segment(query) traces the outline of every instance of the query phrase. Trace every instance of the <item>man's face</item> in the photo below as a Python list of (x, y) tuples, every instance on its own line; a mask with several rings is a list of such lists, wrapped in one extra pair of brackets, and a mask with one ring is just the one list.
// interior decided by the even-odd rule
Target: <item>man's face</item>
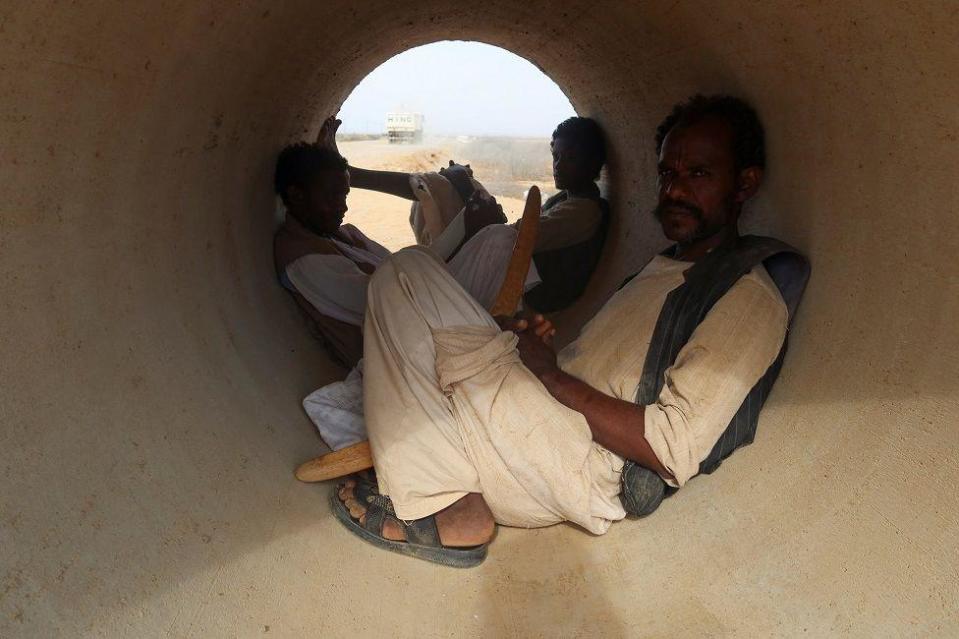
[(574, 144), (564, 138), (554, 138), (551, 143), (554, 182), (557, 189), (575, 189), (587, 186), (594, 181), (595, 168), (589, 158)]
[(346, 201), (350, 188), (350, 179), (348, 170), (324, 170), (317, 173), (303, 189), (297, 189), (293, 195), (295, 204), (294, 209), (295, 215), (311, 230), (322, 234), (335, 232), (342, 223), (348, 207)]
[(687, 245), (713, 236), (724, 227), (736, 222), (742, 202), (752, 193), (740, 195), (732, 145), (732, 130), (726, 122), (718, 118), (707, 118), (691, 125), (672, 129), (663, 142), (658, 165), (658, 204), (654, 212), (667, 238), (682, 245)]

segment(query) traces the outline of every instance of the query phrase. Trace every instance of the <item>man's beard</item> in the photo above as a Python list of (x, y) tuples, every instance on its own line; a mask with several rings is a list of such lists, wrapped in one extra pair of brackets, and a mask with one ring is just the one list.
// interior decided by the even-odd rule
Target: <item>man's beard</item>
[[(681, 209), (690, 215), (696, 222), (694, 230), (686, 237), (677, 240), (680, 244), (688, 245), (711, 237), (724, 228), (724, 224), (715, 225), (708, 223), (704, 212), (701, 208), (692, 204), (675, 200), (667, 200), (660, 203), (653, 209), (652, 213), (656, 220), (662, 225), (664, 218), (670, 209)], [(724, 209), (729, 210), (733, 204), (733, 195), (724, 204)]]
[(678, 209), (683, 211), (689, 215), (695, 222), (695, 228), (688, 236), (680, 238), (669, 238), (682, 244), (689, 244), (703, 238), (706, 225), (704, 211), (700, 208), (691, 204), (674, 200), (664, 200), (653, 209), (652, 214), (666, 232), (664, 220), (671, 209)]
[(667, 200), (659, 203), (652, 212), (655, 218), (661, 222), (666, 213), (670, 209), (681, 209), (689, 213), (697, 222), (701, 226), (704, 222), (704, 213), (702, 209), (694, 205), (674, 200)]

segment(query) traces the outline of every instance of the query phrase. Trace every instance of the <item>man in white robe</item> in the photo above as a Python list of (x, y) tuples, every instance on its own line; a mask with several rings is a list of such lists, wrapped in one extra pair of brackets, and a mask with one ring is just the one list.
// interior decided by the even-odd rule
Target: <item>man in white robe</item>
[[(338, 448), (363, 439), (361, 386), (362, 368), (356, 368), (362, 357), (362, 324), (366, 309), (366, 292), (370, 277), (390, 252), (350, 224), (343, 224), (351, 178), (347, 163), (335, 149), (302, 143), (286, 147), (278, 159), (275, 178), (275, 189), (287, 208), (286, 220), (276, 235), (274, 245), (275, 266), (282, 285), (289, 290), (311, 321), (311, 326), (334, 358), (352, 371), (347, 379), (319, 390), (304, 399), (304, 406), (329, 445)], [(483, 306), (491, 305), (502, 283), (516, 236), (516, 230), (501, 224), (486, 225), (470, 223), (469, 237), (457, 237), (441, 254), (445, 267), (456, 281)], [(503, 216), (495, 201), (476, 195), (471, 202), (471, 220)], [(527, 277), (527, 286), (533, 286), (539, 281), (534, 269)]]

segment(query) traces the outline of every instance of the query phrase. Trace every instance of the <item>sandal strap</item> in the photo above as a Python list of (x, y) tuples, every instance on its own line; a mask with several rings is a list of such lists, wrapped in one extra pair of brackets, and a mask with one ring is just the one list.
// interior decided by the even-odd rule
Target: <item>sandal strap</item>
[(367, 494), (362, 500), (366, 506), (366, 513), (363, 525), (365, 529), (379, 536), (382, 536), (383, 525), (389, 518), (399, 522), (395, 515), (391, 500), (385, 496), (377, 494)]
[(355, 493), (365, 504), (367, 508), (363, 526), (367, 530), (381, 536), (384, 523), (389, 519), (393, 520), (402, 525), (407, 542), (434, 547), (442, 547), (434, 515), (429, 516), (406, 523), (397, 517), (391, 499), (387, 496), (372, 492), (367, 489)]
[(354, 498), (361, 503), (366, 504), (370, 503), (370, 500), (379, 495), (378, 490), (375, 484), (362, 482), (358, 482), (354, 485), (353, 490)]
[(404, 528), (407, 541), (421, 545), (436, 547), (442, 547), (434, 514), (420, 519), (412, 521), (408, 524)]
[(376, 482), (364, 477), (357, 477), (355, 480), (354, 495), (361, 501), (365, 502), (367, 495), (378, 495), (379, 493), (378, 486)]

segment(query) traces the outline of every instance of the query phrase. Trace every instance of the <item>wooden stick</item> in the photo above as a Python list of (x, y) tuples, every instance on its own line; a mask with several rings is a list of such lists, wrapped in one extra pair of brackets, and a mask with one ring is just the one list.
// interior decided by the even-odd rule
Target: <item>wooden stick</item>
[(316, 482), (328, 480), (358, 472), (372, 467), (372, 458), (368, 440), (324, 455), (313, 459), (302, 464), (297, 468), (295, 475), (298, 480), (305, 482)]
[(493, 317), (502, 316), (513, 316), (525, 290), (525, 282), (529, 269), (536, 242), (541, 211), (541, 197), (539, 188), (534, 185), (529, 190), (522, 218), (519, 232), (516, 239), (503, 283), (496, 299), (490, 309), (490, 313)]
[[(538, 187), (532, 186), (529, 191), (520, 226), (502, 286), (490, 310), (492, 316), (513, 316), (524, 292), (526, 279), (536, 242), (541, 211), (541, 195)], [(318, 457), (301, 464), (297, 469), (295, 475), (298, 480), (306, 482), (318, 482), (345, 476), (374, 467), (370, 446), (367, 440), (350, 446)]]

